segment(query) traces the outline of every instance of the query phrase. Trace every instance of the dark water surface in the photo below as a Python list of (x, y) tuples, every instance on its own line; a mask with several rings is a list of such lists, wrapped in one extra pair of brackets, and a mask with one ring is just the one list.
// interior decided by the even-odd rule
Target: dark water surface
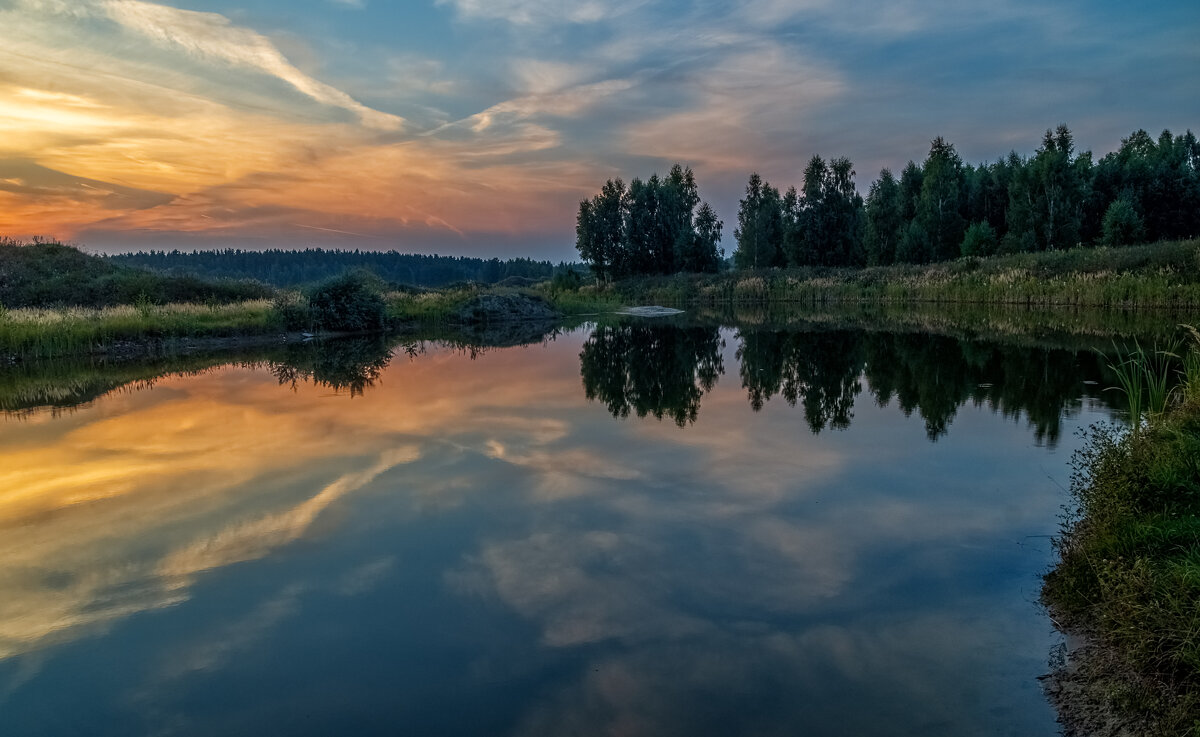
[(1108, 418), (1096, 354), (1024, 342), (984, 343), (911, 333), (729, 328), (635, 321), (563, 332), (540, 344), (477, 351), (433, 344), (388, 352), (373, 344), (237, 364), (199, 366), (165, 377), (10, 379), (0, 422), (0, 734), (5, 735), (964, 735), (1054, 735), (1059, 730), (1037, 682), (1058, 639), (1037, 601), (1041, 574), (1049, 565), (1078, 427)]

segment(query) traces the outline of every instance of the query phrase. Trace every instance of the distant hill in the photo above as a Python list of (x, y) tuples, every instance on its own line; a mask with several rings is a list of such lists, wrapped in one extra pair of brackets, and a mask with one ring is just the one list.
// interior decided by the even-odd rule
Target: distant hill
[(167, 276), (82, 252), (76, 248), (56, 243), (21, 244), (0, 239), (0, 305), (7, 308), (67, 306), (104, 306), (133, 303), (142, 300), (158, 304), (173, 302), (216, 302), (223, 303), (271, 296), (272, 290), (261, 283), (228, 280), (210, 281), (192, 276)]
[(404, 254), (394, 251), (384, 252), (316, 249), (249, 251), (231, 249), (210, 251), (154, 251), (108, 256), (110, 263), (147, 268), (166, 274), (190, 275), (208, 278), (247, 278), (282, 287), (291, 287), (317, 282), (353, 269), (366, 269), (391, 282), (416, 286), (439, 287), (455, 282), (470, 281), (491, 284), (512, 277), (540, 280), (552, 278), (557, 267), (549, 261), (536, 261), (525, 258), (503, 260), (433, 255)]

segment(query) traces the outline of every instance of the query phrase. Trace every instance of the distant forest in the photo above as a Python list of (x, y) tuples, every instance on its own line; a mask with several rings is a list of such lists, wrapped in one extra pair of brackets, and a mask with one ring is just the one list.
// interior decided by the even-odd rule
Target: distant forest
[[(739, 268), (823, 266), (846, 267), (943, 261), (961, 257), (1065, 249), (1080, 245), (1119, 245), (1200, 236), (1200, 144), (1191, 132), (1176, 136), (1165, 130), (1157, 140), (1141, 129), (1122, 141), (1119, 150), (1094, 161), (1091, 151), (1075, 152), (1073, 134), (1064, 124), (1046, 134), (1032, 158), (1014, 152), (991, 163), (965, 164), (951, 143), (938, 136), (922, 164), (909, 161), (898, 177), (885, 167), (864, 198), (857, 191), (850, 159), (813, 157), (803, 173), (801, 190), (790, 188), (784, 193), (752, 173), (739, 207), (733, 262)], [(576, 248), (600, 277), (714, 270), (715, 244), (722, 226), (699, 201), (690, 169), (681, 183), (675, 167), (670, 177), (625, 185), (620, 179), (608, 181), (599, 195), (580, 204)], [(693, 254), (703, 253), (701, 266)]]
[(183, 252), (177, 250), (140, 252), (109, 256), (108, 260), (121, 264), (147, 268), (166, 274), (183, 274), (208, 278), (252, 279), (276, 286), (287, 287), (317, 282), (353, 269), (366, 269), (388, 281), (406, 285), (437, 287), (461, 281), (496, 283), (512, 276), (539, 280), (551, 278), (557, 270), (566, 270), (567, 265), (556, 266), (549, 261), (536, 261), (526, 258), (506, 259), (404, 254), (393, 251), (384, 252), (311, 249), (251, 251), (236, 249)]

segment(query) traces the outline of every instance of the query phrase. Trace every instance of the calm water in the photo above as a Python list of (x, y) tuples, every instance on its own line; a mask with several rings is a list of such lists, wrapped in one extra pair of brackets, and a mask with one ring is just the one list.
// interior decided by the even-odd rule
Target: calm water
[(1068, 480), (1075, 429), (1112, 414), (1100, 404), (1099, 363), (1092, 353), (908, 334), (719, 328), (634, 322), (562, 333), (540, 344), (478, 351), (434, 345), (388, 353), (368, 343), (141, 380), (66, 374), (45, 384), (12, 378), (0, 422), (0, 735), (174, 735), (355, 734), (472, 735), (1055, 735), (1056, 723), (1037, 682), (1058, 639), (1036, 602)]

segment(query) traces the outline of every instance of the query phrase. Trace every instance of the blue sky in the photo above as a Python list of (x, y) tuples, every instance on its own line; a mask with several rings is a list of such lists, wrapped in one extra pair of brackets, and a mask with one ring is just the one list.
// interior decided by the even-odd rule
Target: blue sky
[(1200, 121), (1200, 4), (1193, 2), (856, 2), (761, 0), (687, 2), (515, 0), (309, 0), (193, 0), (168, 4), (131, 0), (4, 0), (0, 20), (11, 40), (0, 51), (0, 233), (21, 237), (41, 233), (75, 240), (92, 249), (326, 246), (480, 255), (572, 258), (576, 204), (611, 177), (647, 176), (678, 161), (695, 168), (702, 192), (726, 222), (725, 248), (730, 251), (737, 200), (751, 170), (781, 187), (796, 184), (811, 155), (851, 157), (863, 191), (881, 168), (923, 158), (934, 135), (948, 138), (968, 162), (991, 160), (1010, 151), (1032, 153), (1045, 129), (1066, 122), (1081, 148), (1105, 154), (1135, 129), (1184, 131)]

